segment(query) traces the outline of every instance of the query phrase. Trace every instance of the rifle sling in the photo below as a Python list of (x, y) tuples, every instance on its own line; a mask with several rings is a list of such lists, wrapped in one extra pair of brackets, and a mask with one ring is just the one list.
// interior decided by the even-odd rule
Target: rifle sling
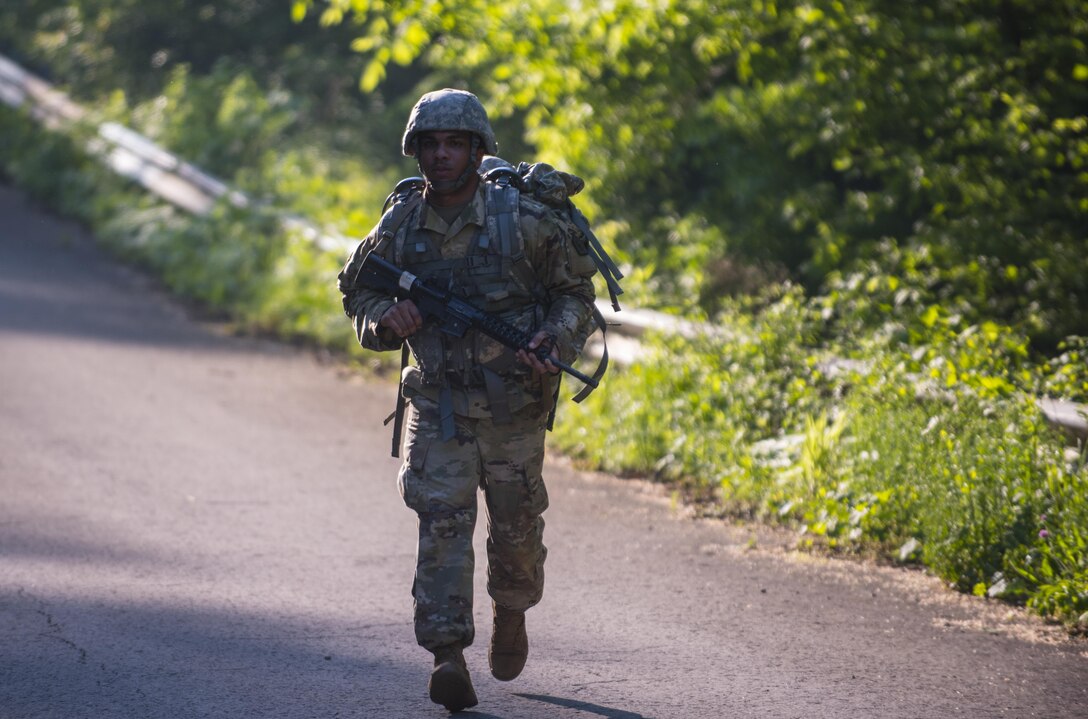
[[(384, 420), (383, 425), (388, 425), (391, 420), (394, 420), (391, 456), (399, 459), (402, 434), (403, 422), (406, 406), (406, 401), (404, 396), (402, 387), (398, 384), (398, 393), (395, 411)], [(407, 367), (409, 359), (409, 349), (408, 344), (404, 342), (401, 348), (401, 375), (403, 378), (403, 371)]]

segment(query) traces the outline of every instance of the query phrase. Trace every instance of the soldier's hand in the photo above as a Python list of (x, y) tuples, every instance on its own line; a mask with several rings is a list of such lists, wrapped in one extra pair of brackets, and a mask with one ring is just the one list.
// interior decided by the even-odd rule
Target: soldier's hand
[(410, 298), (396, 302), (383, 314), (379, 321), (380, 325), (393, 331), (398, 337), (403, 338), (409, 337), (419, 330), (423, 324), (423, 318), (418, 308)]
[[(538, 373), (544, 373), (555, 374), (559, 372), (559, 368), (547, 360), (543, 362), (538, 358), (537, 353), (524, 350), (519, 350), (517, 354), (519, 361), (531, 367)], [(548, 356), (558, 359), (559, 355), (555, 340), (547, 331), (541, 330), (536, 333), (529, 343), (529, 350), (535, 350), (542, 347), (546, 350)]]

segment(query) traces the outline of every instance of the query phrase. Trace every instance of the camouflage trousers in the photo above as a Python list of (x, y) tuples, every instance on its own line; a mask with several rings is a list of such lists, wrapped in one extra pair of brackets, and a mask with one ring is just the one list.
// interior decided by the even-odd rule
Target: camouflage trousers
[(419, 533), (416, 570), (413, 587), (415, 631), (418, 644), (429, 650), (455, 643), (469, 646), (474, 638), (473, 608), (474, 540), (479, 488), (483, 490), (487, 515), (488, 594), (501, 606), (522, 611), (538, 603), (543, 593), (545, 549), (542, 540), (544, 521), (541, 516), (549, 503), (542, 477), (546, 418), (535, 404), (513, 414), (513, 422), (496, 426), (491, 420), (456, 416), (456, 436), (449, 441), (442, 441), (438, 404), (418, 394), (409, 398), (410, 412), (407, 419), (405, 457), (398, 479), (398, 488), (407, 506), (417, 512)]

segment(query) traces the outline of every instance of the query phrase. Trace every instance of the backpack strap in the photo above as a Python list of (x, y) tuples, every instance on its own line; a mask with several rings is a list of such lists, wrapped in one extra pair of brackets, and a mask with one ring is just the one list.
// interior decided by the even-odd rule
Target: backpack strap
[[(517, 212), (521, 176), (517, 170), (507, 164), (495, 167), (482, 176), (489, 191), (487, 218), (490, 233), (498, 237), (503, 256), (511, 258), (511, 270), (522, 285), (528, 289), (538, 303), (546, 307), (550, 302), (547, 292), (533, 270), (524, 253)], [(614, 308), (619, 311), (617, 295), (623, 293), (616, 280), (623, 276), (599, 243), (581, 212), (567, 199), (565, 208), (575, 225), (587, 240), (591, 258), (606, 279)], [(592, 378), (599, 382), (608, 367), (608, 354), (605, 334), (607, 323), (596, 306), (591, 306), (593, 320), (601, 331), (603, 348), (602, 357)], [(586, 384), (572, 399), (580, 404), (593, 390), (592, 386)], [(555, 396), (548, 396), (545, 401), (550, 402), (548, 428), (551, 429), (555, 411)], [(556, 396), (559, 389), (558, 381), (555, 387)]]
[(623, 290), (617, 281), (625, 277), (603, 247), (580, 210), (568, 198), (567, 205), (569, 214), (572, 220), (587, 242), (590, 256), (600, 272), (606, 283), (613, 309), (618, 312), (621, 310), (618, 300), (618, 295), (623, 294)]
[(486, 218), (488, 235), (498, 241), (500, 253), (503, 258), (508, 258), (510, 269), (515, 278), (533, 297), (538, 304), (545, 306), (550, 304), (550, 297), (526, 257), (520, 228), (519, 209), (520, 191), (514, 181), (516, 177), (512, 169), (498, 168), (484, 175), (486, 191)]
[[(593, 381), (599, 384), (599, 382), (607, 370), (609, 359), (606, 336), (607, 323), (599, 309), (595, 305), (591, 307), (591, 315), (602, 335), (602, 357), (592, 377)], [(588, 397), (593, 391), (593, 386), (587, 384), (575, 395), (571, 399), (578, 404)]]
[[(383, 214), (378, 227), (378, 241), (374, 249), (383, 256), (389, 244), (393, 241), (406, 218), (421, 203), (424, 184), (423, 178), (411, 177), (400, 181), (395, 188), (387, 197), (383, 206)], [(395, 262), (400, 248), (395, 248), (393, 258)]]
[(425, 181), (422, 177), (415, 176), (406, 178), (398, 182), (394, 189), (387, 197), (383, 205), (383, 215), (387, 212), (391, 204), (398, 202), (405, 202), (413, 195), (417, 194), (421, 195), (425, 187)]
[(615, 311), (620, 311), (618, 296), (624, 292), (618, 283), (624, 276), (591, 229), (587, 220), (570, 198), (583, 190), (585, 186), (584, 180), (576, 175), (556, 169), (545, 163), (529, 164), (522, 162), (516, 168), (501, 158), (490, 156), (484, 159), (488, 169), (483, 175), (485, 180), (511, 183), (538, 200), (568, 216), (586, 242), (588, 253), (604, 279)]
[[(418, 177), (411, 177), (401, 181), (386, 199), (383, 209), (383, 217), (379, 224), (379, 238), (375, 249), (382, 254), (394, 239), (403, 223), (412, 210), (420, 204), (424, 180)], [(403, 393), (403, 388), (398, 384), (397, 402), (394, 411), (382, 423), (388, 425), (390, 421), (394, 421), (393, 430), (391, 456), (399, 458), (406, 403)], [(403, 378), (403, 373), (409, 362), (409, 352), (408, 343), (401, 341), (401, 364), (400, 377)]]

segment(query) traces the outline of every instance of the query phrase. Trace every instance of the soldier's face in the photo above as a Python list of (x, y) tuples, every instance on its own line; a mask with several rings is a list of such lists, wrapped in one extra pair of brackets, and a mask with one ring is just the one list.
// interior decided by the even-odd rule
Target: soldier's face
[(467, 171), (470, 167), (474, 170), (469, 174), (470, 178), (474, 176), (483, 154), (482, 148), (473, 156), (470, 132), (430, 132), (420, 134), (417, 160), (431, 191), (436, 195), (458, 195), (453, 200), (460, 201), (469, 197), (475, 191), (476, 183), (463, 181)]

